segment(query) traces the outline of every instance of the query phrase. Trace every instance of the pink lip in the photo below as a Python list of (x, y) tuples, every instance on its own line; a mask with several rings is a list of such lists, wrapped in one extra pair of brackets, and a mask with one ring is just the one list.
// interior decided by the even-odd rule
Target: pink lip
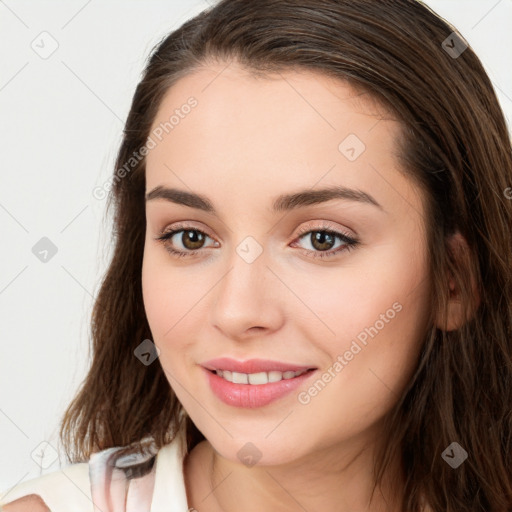
[(215, 373), (202, 366), (202, 370), (206, 375), (210, 388), (215, 395), (224, 403), (231, 406), (246, 408), (255, 408), (264, 406), (290, 393), (302, 384), (314, 374), (317, 370), (308, 371), (297, 377), (286, 379), (276, 382), (258, 385), (232, 383), (219, 376)]
[(248, 374), (253, 373), (275, 371), (285, 372), (288, 371), (299, 371), (309, 369), (317, 369), (312, 366), (297, 365), (278, 361), (259, 359), (252, 359), (244, 361), (239, 361), (225, 357), (213, 359), (200, 364), (200, 365), (209, 370), (225, 370)]

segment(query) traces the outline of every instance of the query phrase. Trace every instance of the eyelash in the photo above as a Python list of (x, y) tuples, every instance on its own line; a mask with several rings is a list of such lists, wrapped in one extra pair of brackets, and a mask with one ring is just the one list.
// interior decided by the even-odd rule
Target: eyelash
[[(315, 232), (320, 232), (332, 235), (339, 239), (345, 244), (338, 248), (327, 251), (317, 251), (305, 250), (308, 254), (312, 253), (311, 257), (323, 259), (331, 258), (343, 251), (349, 251), (355, 248), (360, 242), (344, 233), (337, 232), (329, 228), (329, 226), (323, 225), (315, 229), (305, 228), (300, 228), (297, 238), (300, 239), (305, 235)], [(166, 245), (166, 242), (176, 234), (183, 231), (192, 231), (200, 233), (210, 238), (207, 234), (200, 230), (183, 224), (178, 224), (173, 230), (162, 234), (154, 239), (164, 244), (165, 249), (173, 256), (178, 257), (191, 257), (202, 251), (202, 249), (182, 251), (178, 251)]]

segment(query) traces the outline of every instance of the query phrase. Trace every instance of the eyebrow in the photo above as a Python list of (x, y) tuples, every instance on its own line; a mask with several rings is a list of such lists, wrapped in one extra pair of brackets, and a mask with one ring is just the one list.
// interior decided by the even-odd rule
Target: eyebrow
[[(272, 211), (276, 213), (287, 211), (312, 205), (316, 205), (336, 199), (348, 200), (362, 203), (372, 205), (384, 211), (383, 207), (369, 194), (360, 190), (352, 189), (341, 186), (335, 186), (316, 190), (308, 189), (289, 194), (284, 194), (277, 197), (272, 204)], [(217, 213), (212, 203), (206, 196), (178, 189), (158, 186), (145, 195), (145, 202), (156, 199), (163, 199), (178, 204), (201, 210), (217, 216)]]

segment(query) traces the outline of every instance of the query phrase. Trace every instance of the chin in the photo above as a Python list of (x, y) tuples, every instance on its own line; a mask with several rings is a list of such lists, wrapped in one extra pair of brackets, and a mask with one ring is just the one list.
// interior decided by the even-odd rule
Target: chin
[(242, 438), (230, 440), (229, 443), (223, 442), (218, 447), (211, 443), (217, 454), (223, 458), (234, 464), (250, 467), (272, 466), (286, 464), (296, 460), (299, 454), (294, 446), (282, 446), (281, 439), (276, 447), (276, 442), (271, 442), (267, 440), (257, 440), (251, 441), (249, 437), (245, 436)]

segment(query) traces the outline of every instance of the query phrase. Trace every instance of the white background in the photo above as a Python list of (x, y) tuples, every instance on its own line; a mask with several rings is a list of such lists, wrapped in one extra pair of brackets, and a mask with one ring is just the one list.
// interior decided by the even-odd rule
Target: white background
[[(206, 0), (128, 1), (31, 1), (0, 0), (0, 139), (1, 143), (0, 190), (1, 261), (0, 286), (0, 490), (5, 490), (19, 482), (56, 470), (66, 462), (56, 434), (61, 415), (84, 377), (89, 363), (89, 322), (92, 303), (111, 253), (110, 225), (105, 213), (106, 200), (94, 199), (91, 190), (109, 180), (132, 96), (149, 52), (162, 37), (207, 6)], [(510, 52), (512, 45), (512, 0), (430, 0), (425, 2), (456, 27), (479, 55), (495, 86), (510, 127), (512, 116), (512, 71)], [(49, 58), (43, 59), (30, 47), (45, 30), (58, 42), (58, 48)], [(45, 264), (32, 254), (32, 247), (43, 237), (48, 237), (59, 251)], [(54, 457), (52, 447), (46, 450), (41, 466), (36, 463), (43, 442), (48, 442), (60, 452), (60, 460)]]

